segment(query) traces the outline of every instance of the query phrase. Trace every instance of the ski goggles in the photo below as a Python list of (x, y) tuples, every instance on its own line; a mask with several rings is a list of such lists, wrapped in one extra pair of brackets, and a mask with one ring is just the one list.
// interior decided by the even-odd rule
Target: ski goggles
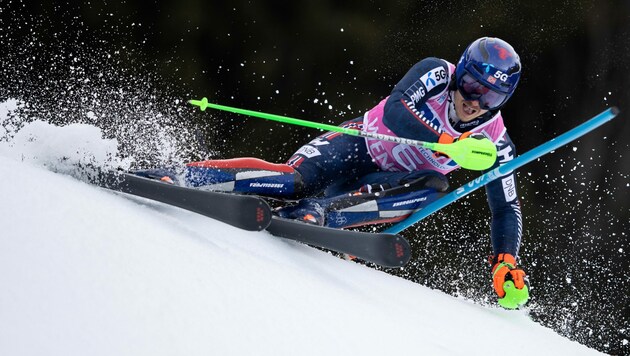
[(492, 110), (500, 107), (506, 102), (509, 96), (506, 94), (497, 92), (489, 88), (468, 73), (463, 74), (457, 84), (457, 87), (465, 101), (478, 101), (481, 108), (485, 110)]

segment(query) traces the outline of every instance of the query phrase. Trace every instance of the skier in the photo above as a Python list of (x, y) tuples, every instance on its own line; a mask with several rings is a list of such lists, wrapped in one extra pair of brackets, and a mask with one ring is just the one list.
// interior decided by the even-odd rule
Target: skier
[[(281, 198), (300, 199), (296, 204), (278, 209), (277, 214), (281, 217), (302, 220), (309, 223), (338, 228), (399, 221), (443, 195), (449, 187), (445, 175), (460, 167), (447, 156), (422, 148), (332, 132), (327, 132), (301, 147), (285, 164), (276, 164), (253, 158), (214, 160), (189, 163), (180, 179), (185, 185), (204, 189), (241, 192)], [(389, 95), (361, 117), (341, 123), (342, 127), (430, 142), (451, 143), (460, 140), (486, 137), (497, 145), (498, 158), (491, 170), (515, 157), (515, 148), (506, 131), (500, 110), (513, 94), (521, 74), (520, 58), (511, 45), (501, 39), (485, 37), (476, 40), (468, 46), (456, 66), (445, 60), (431, 57), (422, 60), (413, 66), (397, 84)], [(522, 291), (525, 286), (525, 272), (515, 264), (522, 236), (521, 206), (517, 195), (515, 173), (511, 172), (487, 185), (486, 190), (492, 215), (491, 236), (493, 251), (490, 261), (494, 289), (499, 298), (505, 298), (504, 282), (511, 281), (515, 288)], [(150, 170), (135, 173), (172, 182), (178, 175), (168, 171)], [(516, 304), (524, 304), (529, 297), (525, 288), (525, 295)]]

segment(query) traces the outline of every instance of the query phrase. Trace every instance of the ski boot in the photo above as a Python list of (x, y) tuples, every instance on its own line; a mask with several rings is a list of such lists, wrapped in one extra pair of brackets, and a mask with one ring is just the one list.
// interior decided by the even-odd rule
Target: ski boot
[(325, 209), (319, 200), (314, 198), (306, 198), (299, 201), (298, 204), (290, 207), (284, 207), (276, 210), (276, 213), (279, 217), (289, 219), (298, 220), (315, 225), (324, 226), (325, 222)]

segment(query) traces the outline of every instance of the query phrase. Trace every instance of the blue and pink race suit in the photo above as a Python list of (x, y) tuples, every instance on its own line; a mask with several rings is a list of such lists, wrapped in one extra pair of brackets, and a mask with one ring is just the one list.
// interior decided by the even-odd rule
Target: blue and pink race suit
[[(193, 162), (186, 166), (185, 185), (206, 189), (243, 192), (263, 195), (294, 198), (320, 196), (316, 198), (302, 199), (296, 207), (283, 210), (290, 216), (291, 211), (326, 206), (325, 224), (334, 227), (345, 227), (375, 222), (399, 221), (439, 197), (448, 185), (444, 176), (460, 167), (452, 160), (423, 148), (331, 132), (327, 132), (301, 147), (288, 161), (286, 165), (279, 165), (252, 158), (216, 161)], [(454, 113), (453, 94), (456, 89), (453, 81), (455, 68), (453, 64), (439, 58), (426, 58), (413, 66), (397, 84), (389, 95), (361, 117), (342, 123), (342, 127), (436, 143), (443, 132), (456, 137), (467, 131), (484, 135), (497, 145), (498, 157), (491, 170), (515, 157), (515, 148), (507, 133), (500, 111), (489, 111), (469, 122), (461, 122)], [(521, 210), (517, 195), (515, 174), (511, 172), (486, 185), (488, 201), (492, 213), (491, 236), (494, 254), (508, 253), (517, 256), (522, 234)], [(365, 186), (381, 186), (383, 192), (359, 195), (347, 194)]]
[[(498, 152), (497, 162), (489, 170), (512, 159), (515, 155), (515, 148), (507, 133), (500, 111), (490, 111), (469, 122), (459, 121), (454, 113), (452, 98), (455, 88), (453, 81), (455, 66), (447, 61), (436, 58), (427, 58), (414, 65), (396, 85), (390, 94), (362, 117), (346, 122), (342, 126), (389, 135), (424, 141), (437, 142), (440, 135), (444, 132), (456, 137), (467, 131), (484, 135), (496, 144)], [(388, 172), (397, 177), (404, 172), (413, 173), (436, 172), (445, 175), (460, 167), (448, 157), (438, 157), (430, 150), (408, 145), (350, 136), (331, 132), (317, 138), (297, 151), (288, 163), (302, 175), (304, 185), (308, 193), (314, 193), (338, 181), (343, 177), (368, 177), (360, 182), (370, 184), (370, 177), (381, 177)], [(520, 206), (517, 194), (515, 174), (511, 172), (485, 186), (492, 215), (491, 236), (494, 253), (509, 253), (516, 256), (519, 250), (522, 233), (522, 222)]]

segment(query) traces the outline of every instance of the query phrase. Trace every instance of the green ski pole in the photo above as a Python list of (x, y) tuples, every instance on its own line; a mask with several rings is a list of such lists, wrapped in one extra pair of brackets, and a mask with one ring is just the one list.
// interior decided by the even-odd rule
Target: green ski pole
[(489, 168), (495, 163), (497, 154), (495, 144), (486, 138), (482, 139), (469, 139), (463, 140), (450, 144), (443, 144), (431, 142), (427, 142), (369, 132), (345, 128), (337, 126), (266, 113), (209, 103), (205, 97), (200, 100), (189, 100), (190, 104), (197, 106), (203, 111), (209, 108), (246, 115), (289, 124), (336, 132), (356, 136), (364, 137), (403, 144), (426, 148), (434, 151), (438, 151), (447, 155), (463, 168), (471, 170), (484, 170)]

